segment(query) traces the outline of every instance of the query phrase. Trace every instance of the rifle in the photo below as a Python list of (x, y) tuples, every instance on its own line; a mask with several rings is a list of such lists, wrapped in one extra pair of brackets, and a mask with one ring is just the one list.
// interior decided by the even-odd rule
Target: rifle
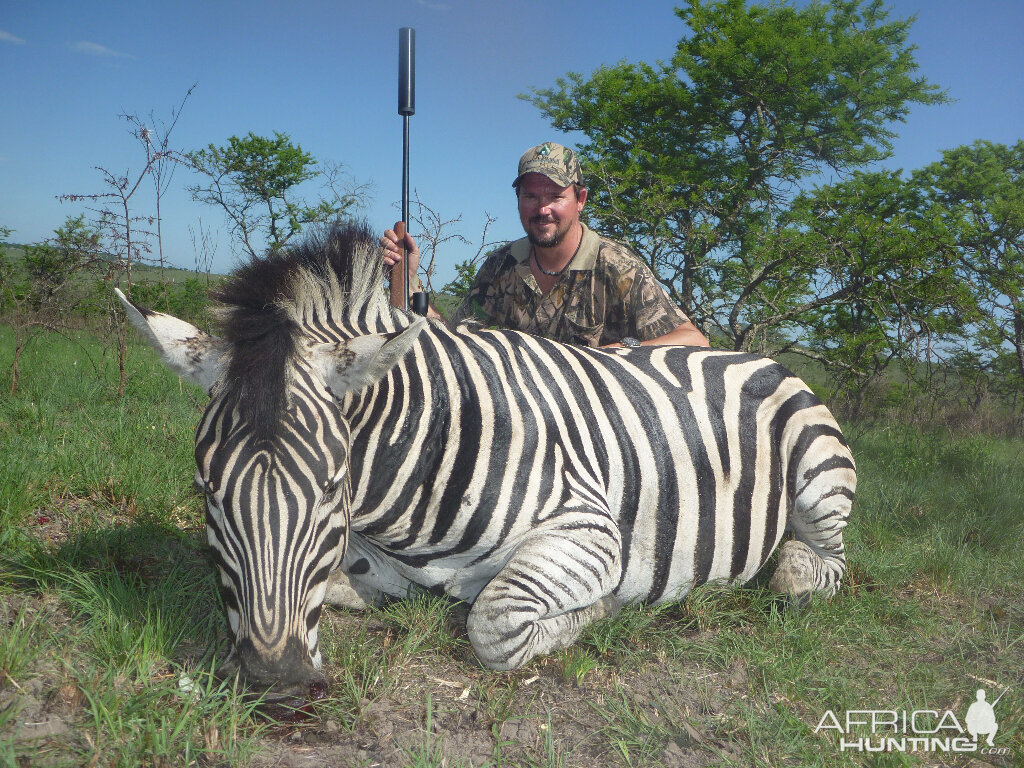
[[(410, 118), (415, 112), (415, 30), (410, 27), (404, 27), (399, 29), (399, 69), (398, 92), (398, 112), (403, 118), (403, 166), (402, 189), (402, 219), (400, 227), (396, 225), (396, 235), (403, 240), (404, 290), (404, 309), (410, 310), (410, 278), (408, 266), (408, 253), (404, 246), (404, 237), (407, 230), (409, 218), (409, 152)], [(411, 309), (418, 314), (427, 315), (428, 297), (425, 292), (415, 292), (412, 297)]]

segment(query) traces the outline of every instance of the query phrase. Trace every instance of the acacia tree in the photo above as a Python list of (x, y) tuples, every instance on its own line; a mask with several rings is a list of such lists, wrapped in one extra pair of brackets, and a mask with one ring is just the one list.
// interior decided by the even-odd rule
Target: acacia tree
[[(947, 99), (937, 87), (914, 75), (917, 65), (907, 38), (911, 20), (888, 21), (880, 0), (834, 0), (797, 7), (781, 3), (748, 6), (744, 0), (690, 0), (675, 13), (690, 29), (667, 64), (623, 63), (599, 68), (589, 78), (571, 72), (551, 89), (535, 89), (529, 99), (560, 130), (581, 132), (586, 138), (579, 148), (591, 179), (590, 219), (600, 231), (629, 242), (651, 265), (677, 303), (704, 329), (718, 328), (738, 350), (780, 339), (778, 324), (796, 319), (819, 286), (793, 263), (794, 251), (779, 250), (774, 233), (800, 185), (825, 170), (841, 177), (889, 155), (893, 121), (902, 120), (914, 103), (933, 104)], [(774, 323), (771, 313), (782, 310), (786, 319)], [(829, 300), (844, 300), (841, 292)]]
[(131, 133), (145, 149), (148, 173), (153, 183), (155, 211), (157, 253), (165, 311), (169, 308), (165, 271), (166, 264), (162, 244), (162, 199), (169, 187), (177, 167), (184, 158), (171, 146), (170, 136), (188, 99), (197, 86), (195, 83), (186, 93), (178, 109), (172, 110), (170, 124), (157, 118), (151, 110), (148, 121), (144, 120), (136, 114), (123, 114), (122, 117), (132, 126)]
[[(76, 193), (57, 196), (60, 201), (86, 202), (89, 212), (95, 216), (96, 227), (101, 233), (107, 255), (105, 280), (115, 284), (124, 278), (129, 294), (131, 290), (133, 266), (144, 260), (151, 251), (152, 226), (155, 220), (154, 216), (138, 212), (136, 195), (151, 172), (153, 159), (147, 151), (147, 161), (136, 175), (129, 170), (122, 174), (100, 167), (95, 168), (101, 173), (106, 192), (80, 194)], [(113, 333), (117, 344), (119, 375), (118, 396), (123, 396), (127, 381), (127, 333), (126, 318), (115, 306), (112, 292), (108, 297), (108, 333)]]
[(768, 300), (750, 315), (755, 328), (764, 316), (801, 321), (789, 329), (795, 351), (819, 361), (831, 375), (834, 390), (855, 418), (859, 413), (867, 390), (891, 366), (898, 363), (906, 381), (920, 380), (946, 359), (947, 344), (972, 306), (968, 290), (954, 272), (954, 246), (944, 219), (916, 184), (904, 180), (900, 171), (855, 172), (848, 180), (799, 194), (782, 220), (782, 228), (767, 238), (770, 259), (778, 249), (777, 239), (788, 249), (793, 273), (785, 282), (800, 282), (800, 291), (809, 297), (804, 306), (785, 311), (774, 308), (770, 301), (775, 294), (786, 295), (788, 288), (782, 281), (768, 281), (761, 291)]
[(272, 250), (280, 249), (306, 225), (325, 222), (359, 205), (366, 191), (365, 187), (356, 187), (347, 194), (340, 194), (334, 183), (340, 176), (337, 169), (329, 169), (328, 184), (333, 198), (309, 202), (301, 198), (298, 187), (319, 175), (317, 161), (284, 133), (275, 132), (273, 139), (250, 133), (242, 139), (232, 135), (225, 146), (210, 146), (187, 154), (193, 168), (207, 179), (206, 183), (188, 187), (194, 200), (217, 206), (223, 210), (229, 222), (233, 236), (246, 253), (255, 258), (264, 244)]
[[(170, 136), (181, 110), (179, 106), (169, 126), (162, 124), (159, 129), (149, 129), (137, 116), (122, 114), (132, 127), (131, 133), (145, 149), (145, 162), (135, 171), (128, 169), (121, 173), (97, 166), (103, 181), (103, 191), (83, 194), (78, 193), (58, 195), (58, 201), (83, 202), (94, 219), (94, 225), (101, 235), (106, 256), (104, 281), (116, 283), (124, 278), (129, 294), (131, 290), (133, 266), (147, 259), (152, 250), (153, 227), (160, 231), (160, 216), (145, 212), (144, 187), (147, 179), (152, 179), (155, 185), (157, 208), (174, 164), (182, 160), (182, 156), (168, 145)], [(108, 331), (115, 335), (118, 350), (119, 384), (118, 395), (123, 395), (126, 384), (127, 334), (126, 319), (112, 293), (106, 290)], [(182, 101), (182, 107), (191, 93), (191, 88)]]
[(1021, 407), (1024, 388), (1024, 182), (1024, 140), (1010, 146), (983, 141), (945, 151), (942, 160), (915, 173), (914, 177), (937, 207), (941, 209), (956, 246), (956, 273), (963, 285), (969, 288), (977, 314), (961, 324), (961, 346), (972, 351), (958, 356), (961, 373), (975, 379), (984, 378), (991, 389), (1011, 397)]

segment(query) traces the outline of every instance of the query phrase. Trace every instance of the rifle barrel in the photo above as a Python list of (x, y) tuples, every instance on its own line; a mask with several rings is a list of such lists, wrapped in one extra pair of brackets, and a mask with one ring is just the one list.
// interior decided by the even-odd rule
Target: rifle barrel
[[(404, 231), (408, 231), (409, 215), (409, 174), (410, 116), (415, 113), (415, 30), (410, 27), (399, 28), (399, 70), (398, 93), (398, 112), (403, 118), (403, 159), (402, 182), (402, 219)], [(403, 267), (405, 271), (404, 292), (404, 307), (407, 311), (410, 306), (410, 278), (408, 266), (408, 253), (403, 244)]]

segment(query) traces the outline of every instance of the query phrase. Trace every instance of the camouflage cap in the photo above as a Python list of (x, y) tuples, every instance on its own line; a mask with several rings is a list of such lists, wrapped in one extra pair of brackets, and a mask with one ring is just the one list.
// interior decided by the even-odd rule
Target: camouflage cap
[(524, 175), (530, 173), (538, 173), (543, 175), (563, 187), (583, 183), (581, 168), (575, 154), (571, 149), (555, 143), (547, 142), (530, 149), (520, 157), (517, 176), (512, 187), (517, 187)]

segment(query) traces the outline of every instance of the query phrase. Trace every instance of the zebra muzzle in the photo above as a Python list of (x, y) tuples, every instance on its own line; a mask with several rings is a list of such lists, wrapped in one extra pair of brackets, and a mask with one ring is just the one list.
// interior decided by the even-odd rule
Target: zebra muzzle
[(277, 720), (289, 720), (307, 711), (312, 702), (322, 699), (327, 695), (327, 682), (325, 676), (312, 665), (308, 653), (298, 639), (292, 638), (288, 640), (282, 653), (272, 655), (261, 649), (250, 638), (244, 638), (236, 642), (233, 666), (252, 695), (262, 697), (262, 709), (272, 710), (262, 714)]
[(250, 689), (278, 695), (306, 695), (311, 687), (327, 689), (327, 680), (321, 672), (313, 667), (308, 652), (301, 641), (293, 637), (288, 640), (282, 652), (272, 653), (260, 647), (249, 638), (243, 638), (234, 645), (234, 659), (243, 680)]

